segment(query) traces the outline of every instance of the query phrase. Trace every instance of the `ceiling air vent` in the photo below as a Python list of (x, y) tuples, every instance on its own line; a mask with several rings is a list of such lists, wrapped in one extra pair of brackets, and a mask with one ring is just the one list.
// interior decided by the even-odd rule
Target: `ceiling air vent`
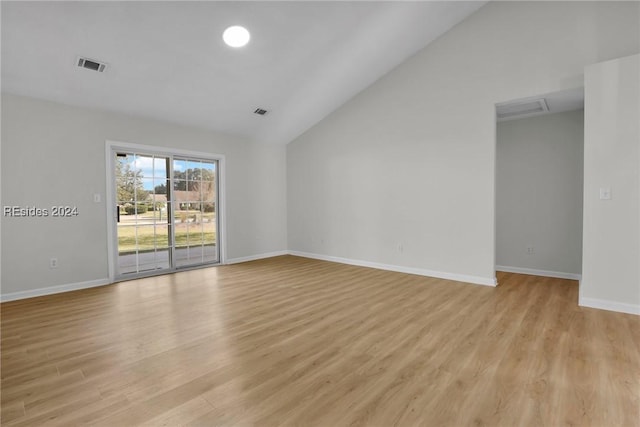
[(497, 119), (509, 119), (539, 113), (544, 113), (549, 111), (545, 98), (540, 98), (536, 99), (523, 100), (499, 104), (496, 105)]
[(82, 57), (78, 57), (77, 62), (77, 66), (83, 68), (88, 69), (93, 71), (102, 72), (106, 69), (107, 65), (106, 63), (102, 63), (97, 61)]
[(259, 108), (258, 108), (253, 112), (256, 114), (261, 115), (265, 115), (267, 112), (267, 110)]

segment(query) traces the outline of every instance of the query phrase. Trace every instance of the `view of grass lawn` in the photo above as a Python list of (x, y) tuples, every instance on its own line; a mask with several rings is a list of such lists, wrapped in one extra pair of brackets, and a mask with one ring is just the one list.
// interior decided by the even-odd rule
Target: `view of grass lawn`
[[(168, 233), (166, 227), (157, 227), (154, 234), (154, 226), (143, 226), (139, 227), (129, 226), (118, 226), (118, 250), (120, 254), (136, 252), (136, 248), (140, 251), (152, 250), (156, 248), (166, 248), (169, 246), (168, 241)], [(216, 240), (216, 235), (214, 223), (205, 224), (203, 233), (201, 228), (192, 227), (188, 228), (186, 224), (180, 224), (176, 225), (175, 237), (176, 247), (197, 246), (202, 244), (209, 245), (215, 244)]]
[[(175, 222), (184, 222), (191, 220), (201, 222), (213, 222), (215, 219), (215, 213), (213, 212), (204, 213), (198, 210), (176, 210), (174, 213)], [(129, 215), (121, 211), (120, 217), (121, 221), (125, 222), (138, 220), (150, 220), (167, 221), (167, 216), (166, 211), (155, 211), (151, 210), (137, 215)]]

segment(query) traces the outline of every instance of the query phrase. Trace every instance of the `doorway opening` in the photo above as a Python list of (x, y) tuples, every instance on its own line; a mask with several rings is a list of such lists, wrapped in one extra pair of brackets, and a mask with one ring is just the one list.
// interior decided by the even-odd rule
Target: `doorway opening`
[(582, 270), (583, 155), (584, 145), (584, 88), (577, 89), (510, 101), (496, 105), (496, 255), (496, 271), (500, 271), (579, 280)]
[(108, 143), (107, 151), (109, 178), (112, 187), (109, 193), (109, 206), (113, 209), (109, 219), (112, 246), (110, 250), (111, 259), (110, 266), (112, 279), (119, 280), (171, 272), (180, 269), (211, 265), (221, 262), (221, 223), (220, 206), (221, 156), (173, 151), (129, 144)]

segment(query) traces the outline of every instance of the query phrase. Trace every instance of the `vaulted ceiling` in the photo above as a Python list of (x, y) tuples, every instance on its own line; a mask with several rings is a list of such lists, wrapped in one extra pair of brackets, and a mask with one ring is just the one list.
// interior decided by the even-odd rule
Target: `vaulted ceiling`
[[(214, 130), (264, 143), (288, 143), (372, 83), (482, 6), (484, 1), (368, 2), (364, 1), (206, 2), (175, 1), (131, 2), (20, 2), (2, 1), (2, 46), (1, 83), (3, 91), (85, 107), (109, 110)], [(243, 48), (230, 48), (222, 42), (221, 33), (230, 25), (243, 25), (251, 31), (251, 42)], [(108, 63), (104, 74), (77, 67), (78, 55)], [(268, 110), (265, 116), (253, 114), (256, 107)]]

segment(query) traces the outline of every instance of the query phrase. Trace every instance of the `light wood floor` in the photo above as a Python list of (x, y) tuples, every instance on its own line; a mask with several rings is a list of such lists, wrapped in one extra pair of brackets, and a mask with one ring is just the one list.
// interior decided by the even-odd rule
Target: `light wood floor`
[(84, 425), (121, 426), (139, 425), (240, 426), (300, 425), (443, 426), (640, 426), (640, 317), (577, 307), (577, 282), (503, 273), (499, 274), (500, 287), (493, 288), (286, 256), (254, 262), (149, 278), (81, 291), (2, 304), (2, 426)]

